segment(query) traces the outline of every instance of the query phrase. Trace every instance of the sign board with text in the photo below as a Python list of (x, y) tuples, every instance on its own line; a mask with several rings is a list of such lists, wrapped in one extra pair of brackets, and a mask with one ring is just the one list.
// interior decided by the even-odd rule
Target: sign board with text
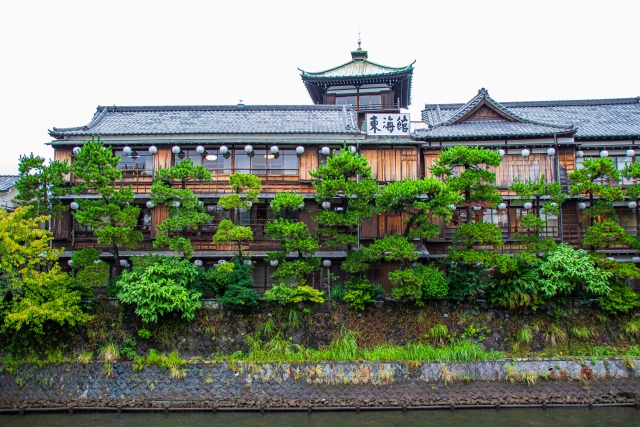
[(410, 136), (410, 115), (407, 113), (372, 113), (370, 114), (366, 114), (366, 123), (367, 135), (400, 136)]

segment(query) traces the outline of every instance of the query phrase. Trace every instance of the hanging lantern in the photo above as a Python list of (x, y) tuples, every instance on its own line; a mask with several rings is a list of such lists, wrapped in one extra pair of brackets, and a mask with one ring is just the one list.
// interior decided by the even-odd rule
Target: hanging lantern
[(205, 151), (205, 147), (201, 145), (198, 145), (196, 148), (196, 152), (199, 154), (203, 154)]
[(639, 256), (635, 256), (633, 257), (632, 258), (632, 262), (635, 263), (640, 263), (640, 258)]
[(181, 150), (179, 146), (173, 146), (172, 149), (172, 153), (177, 154), (178, 154), (182, 151)]
[(527, 202), (525, 203), (524, 204), (524, 209), (528, 210), (532, 208), (532, 203), (528, 202)]
[(304, 153), (305, 149), (303, 146), (298, 146), (297, 148), (296, 146), (296, 151), (297, 155), (302, 155)]
[(149, 209), (151, 209), (155, 207), (155, 204), (151, 201), (147, 201), (146, 203), (146, 207)]
[(323, 209), (329, 209), (331, 207), (331, 203), (327, 201), (322, 202), (322, 205), (321, 205)]
[(79, 205), (77, 202), (73, 201), (70, 205), (71, 209), (75, 210), (79, 209), (80, 206)]
[(74, 261), (71, 259), (69, 259), (67, 263), (69, 267), (73, 267)]
[(128, 263), (129, 262), (125, 259), (120, 259), (120, 261), (119, 262), (122, 267), (126, 267)]
[(127, 146), (126, 145), (123, 149), (123, 153), (128, 156), (130, 156), (132, 152), (132, 151), (131, 147)]
[(246, 201), (245, 204), (245, 206), (247, 210), (251, 208), (253, 204), (251, 201)]
[(253, 152), (253, 147), (249, 144), (245, 146), (244, 149), (247, 155), (248, 154), (249, 154)]
[(325, 146), (321, 148), (321, 152), (322, 154), (327, 156), (330, 155), (331, 151), (329, 147)]
[(449, 208), (452, 210), (456, 210), (457, 207), (455, 206), (457, 205), (451, 204), (450, 203)]
[(218, 265), (222, 265), (226, 264), (226, 260), (219, 260), (218, 263)]
[(219, 151), (219, 153), (223, 155), (228, 153), (228, 147), (224, 145), (220, 147), (218, 151)]
[(530, 151), (526, 148), (521, 151), (521, 156), (524, 157), (528, 157), (530, 155)]
[(586, 209), (586, 203), (582, 202), (579, 202), (578, 205), (578, 209), (582, 210)]
[(75, 147), (74, 147), (72, 151), (74, 155), (77, 155), (81, 150), (81, 148), (77, 146)]
[(558, 203), (552, 202), (549, 203), (550, 205), (555, 207), (557, 204)]
[(327, 259), (326, 259), (322, 261), (322, 265), (327, 268), (331, 266), (331, 260)]
[(154, 155), (156, 154), (158, 149), (156, 148), (158, 147), (151, 145), (153, 146), (150, 146), (148, 150), (150, 154)]
[(638, 206), (637, 202), (634, 201), (630, 201), (627, 205), (629, 209), (634, 209)]
[(356, 153), (357, 149), (355, 146), (349, 146), (349, 151), (354, 154)]
[(603, 158), (607, 158), (609, 156), (609, 152), (607, 150), (604, 150), (600, 151), (600, 157)]
[(473, 206), (473, 209), (477, 211), (481, 210), (483, 208), (480, 206)]
[(197, 267), (202, 267), (203, 263), (203, 261), (198, 259), (194, 261), (194, 265)]
[(252, 261), (249, 259), (245, 260), (244, 261), (244, 265), (249, 266), (253, 265), (252, 264)]
[(270, 265), (273, 267), (277, 267), (279, 265), (279, 261), (277, 259), (274, 259), (270, 260)]
[(279, 148), (278, 147), (274, 145), (275, 146), (270, 147), (270, 152), (273, 154), (277, 154), (279, 152)]
[(556, 151), (555, 148), (551, 148), (547, 149), (547, 153), (550, 157), (551, 156), (555, 155)]
[(584, 152), (582, 150), (578, 150), (577, 152), (576, 150), (576, 157), (580, 158), (584, 157)]
[(172, 204), (173, 207), (178, 208), (182, 205), (181, 204), (179, 201), (174, 201)]
[(631, 149), (630, 149), (626, 151), (626, 156), (629, 157), (634, 157), (635, 155), (635, 150)]
[(301, 203), (296, 207), (300, 210), (304, 209), (305, 205), (304, 203)]
[(506, 155), (506, 151), (503, 149), (498, 149), (497, 151), (500, 156), (503, 157)]
[(614, 257), (608, 257), (605, 259), (612, 261), (616, 260), (615, 259)]
[(498, 205), (498, 209), (501, 210), (502, 210), (506, 209), (507, 205), (503, 202), (502, 202)]

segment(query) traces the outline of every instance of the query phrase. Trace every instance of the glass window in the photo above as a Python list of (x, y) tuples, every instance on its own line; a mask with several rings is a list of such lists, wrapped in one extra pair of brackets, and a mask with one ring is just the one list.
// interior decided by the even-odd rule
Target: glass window
[(367, 109), (380, 108), (381, 106), (381, 95), (361, 95), (359, 98), (359, 108), (363, 109)]
[(151, 229), (152, 221), (152, 212), (150, 209), (144, 208), (140, 210), (140, 215), (138, 221), (138, 226), (143, 229), (141, 230), (147, 231)]
[(213, 174), (231, 174), (231, 168), (232, 160), (230, 151), (224, 155), (220, 154), (218, 150), (209, 150), (204, 153), (203, 165)]
[(347, 96), (337, 96), (336, 99), (336, 104), (339, 105), (351, 105), (356, 106), (357, 104), (357, 96), (355, 95), (351, 95)]
[(243, 149), (236, 149), (234, 158), (235, 172), (248, 173), (259, 175), (275, 175), (288, 174), (297, 175), (299, 171), (298, 167), (299, 163), (299, 159), (295, 151), (290, 149), (284, 150), (281, 149), (278, 154), (273, 154), (267, 149), (254, 149), (252, 157), (248, 156)]
[(483, 215), (482, 222), (486, 223), (490, 223), (494, 224), (500, 228), (507, 227), (508, 223), (507, 214), (507, 209), (502, 210), (492, 209), (483, 209)]

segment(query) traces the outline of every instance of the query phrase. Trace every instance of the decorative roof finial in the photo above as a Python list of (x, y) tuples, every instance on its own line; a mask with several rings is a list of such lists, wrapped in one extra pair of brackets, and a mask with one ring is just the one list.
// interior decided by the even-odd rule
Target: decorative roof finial
[(360, 23), (359, 21), (359, 25), (358, 42), (358, 50), (361, 50), (361, 36), (360, 27)]

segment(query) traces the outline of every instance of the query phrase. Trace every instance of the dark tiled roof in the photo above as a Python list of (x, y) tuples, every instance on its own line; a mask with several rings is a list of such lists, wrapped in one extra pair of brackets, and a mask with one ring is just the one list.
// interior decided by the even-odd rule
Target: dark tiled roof
[(441, 126), (430, 129), (419, 129), (415, 131), (416, 138), (460, 138), (483, 137), (491, 137), (502, 136), (506, 137), (527, 136), (546, 136), (561, 133), (567, 133), (572, 131), (565, 128), (561, 128), (542, 125), (532, 123), (514, 122), (495, 120), (487, 120), (483, 121), (468, 121), (453, 125)]
[[(576, 128), (574, 136), (578, 138), (640, 137), (640, 97), (632, 98), (592, 100), (572, 100), (521, 102), (507, 102), (498, 104), (512, 114), (526, 121), (538, 123), (571, 125)], [(422, 119), (431, 126), (441, 125), (453, 121), (468, 104), (427, 104), (422, 112)], [(438, 136), (430, 131), (425, 130), (416, 133), (422, 137), (427, 137), (432, 134), (436, 137), (445, 137), (445, 132), (441, 130)], [(486, 131), (480, 122), (476, 122), (478, 132)], [(482, 135), (483, 136), (502, 136), (502, 134)], [(452, 129), (450, 133), (454, 135), (459, 132)], [(504, 136), (511, 136), (505, 132)]]
[(16, 175), (0, 175), (0, 192), (6, 192), (13, 188), (20, 177)]
[(245, 106), (241, 109), (236, 106), (188, 106), (98, 107), (92, 121), (85, 126), (70, 128), (54, 128), (48, 133), (55, 138), (74, 135), (131, 135), (182, 134), (358, 134), (356, 112), (348, 106), (263, 106)]

